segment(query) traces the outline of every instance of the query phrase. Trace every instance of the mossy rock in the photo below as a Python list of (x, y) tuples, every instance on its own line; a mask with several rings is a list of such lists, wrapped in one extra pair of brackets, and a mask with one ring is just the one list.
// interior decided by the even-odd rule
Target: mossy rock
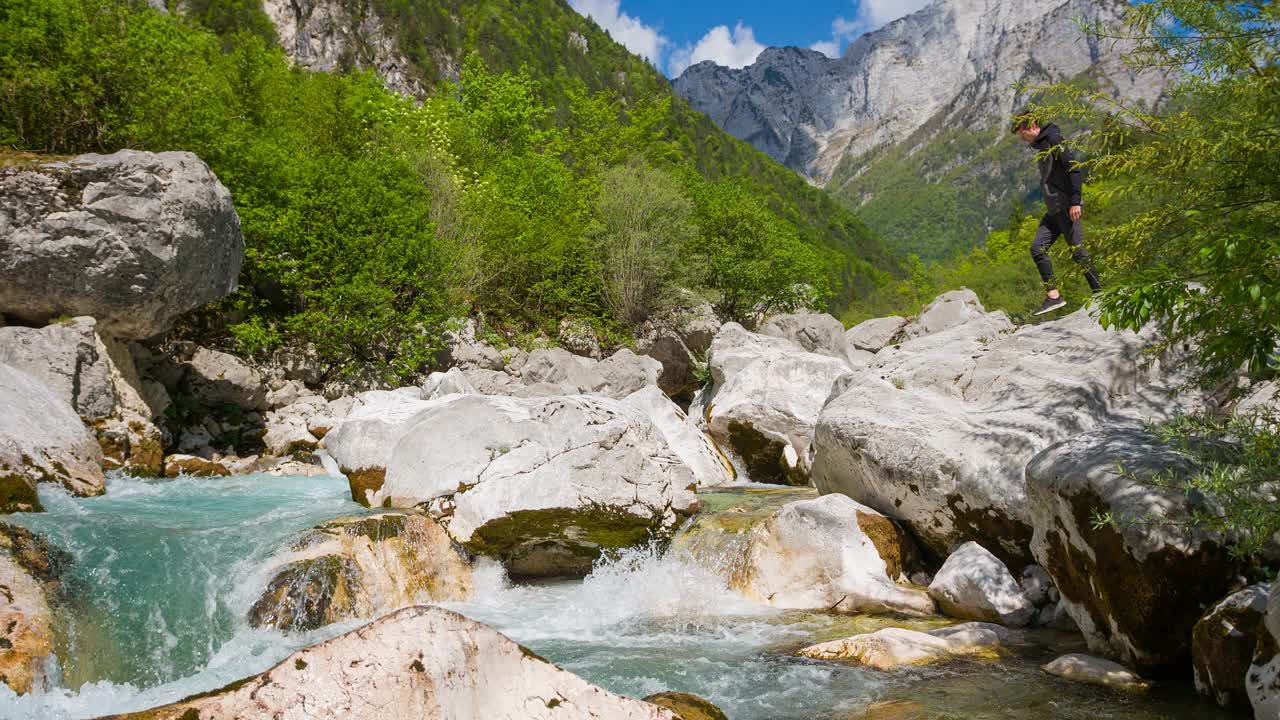
[(6, 513), (17, 512), (42, 512), (43, 508), (39, 500), (35, 481), (26, 475), (18, 472), (0, 472), (0, 512)]
[(589, 574), (595, 561), (608, 552), (643, 545), (655, 539), (665, 540), (670, 533), (664, 527), (662, 515), (645, 516), (606, 506), (588, 506), (580, 508), (561, 508), (517, 511), (479, 527), (463, 545), (468, 552), (500, 559), (512, 576), (520, 578), (579, 577)]
[(645, 697), (644, 701), (654, 704), (672, 711), (682, 720), (728, 720), (728, 716), (716, 706), (707, 700), (692, 694), (675, 692), (662, 692)]
[(270, 582), (267, 589), (251, 608), (248, 615), (249, 624), (254, 627), (272, 627), (287, 631), (312, 630), (351, 616), (355, 612), (354, 603), (359, 584), (359, 569), (351, 559), (337, 555), (323, 555), (319, 557), (292, 562), (279, 570)]

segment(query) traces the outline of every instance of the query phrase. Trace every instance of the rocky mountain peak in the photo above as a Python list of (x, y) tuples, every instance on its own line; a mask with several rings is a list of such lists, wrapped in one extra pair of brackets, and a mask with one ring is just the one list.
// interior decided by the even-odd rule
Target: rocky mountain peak
[(1154, 102), (1165, 90), (1164, 78), (1136, 75), (1121, 62), (1122, 47), (1105, 46), (1086, 37), (1077, 21), (1112, 23), (1122, 18), (1126, 0), (936, 0), (928, 6), (856, 40), (839, 59), (801, 48), (769, 48), (750, 67), (731, 69), (704, 63), (689, 68), (673, 82), (677, 91), (720, 126), (816, 182), (825, 183), (845, 156), (856, 158), (884, 144), (900, 141), (939, 115), (987, 126), (1003, 120), (1016, 104), (1014, 83), (1065, 80), (1090, 72), (1128, 97)]

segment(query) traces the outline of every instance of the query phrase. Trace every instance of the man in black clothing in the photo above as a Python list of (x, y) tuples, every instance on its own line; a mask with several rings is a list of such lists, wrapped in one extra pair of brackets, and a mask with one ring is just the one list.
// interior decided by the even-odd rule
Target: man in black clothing
[(1065, 236), (1068, 243), (1073, 249), (1073, 260), (1084, 269), (1086, 278), (1092, 290), (1097, 291), (1101, 286), (1088, 253), (1083, 246), (1082, 207), (1083, 174), (1065, 143), (1057, 126), (1051, 123), (1041, 127), (1038, 120), (1028, 111), (1015, 116), (1012, 128), (1015, 134), (1037, 151), (1042, 193), (1048, 210), (1040, 223), (1030, 249), (1031, 254), (1047, 291), (1047, 297), (1035, 315), (1042, 315), (1067, 305), (1057, 288), (1052, 263), (1047, 251), (1060, 236)]

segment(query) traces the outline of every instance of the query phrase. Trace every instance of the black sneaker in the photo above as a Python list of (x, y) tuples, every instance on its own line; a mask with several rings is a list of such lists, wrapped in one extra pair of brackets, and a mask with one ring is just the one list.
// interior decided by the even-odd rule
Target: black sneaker
[(1055, 298), (1046, 298), (1038, 310), (1033, 313), (1035, 316), (1043, 315), (1064, 307), (1066, 304), (1065, 298), (1061, 297)]

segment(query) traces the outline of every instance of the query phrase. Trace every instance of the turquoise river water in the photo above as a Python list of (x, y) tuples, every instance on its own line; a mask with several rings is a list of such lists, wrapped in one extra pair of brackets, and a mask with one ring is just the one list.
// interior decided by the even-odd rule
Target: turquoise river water
[[(1133, 697), (1071, 684), (1044, 675), (1037, 667), (1058, 652), (1082, 649), (1076, 641), (1060, 635), (1033, 636), (1033, 644), (997, 661), (973, 661), (887, 673), (792, 657), (798, 647), (895, 624), (928, 627), (929, 623), (772, 610), (749, 603), (730, 592), (720, 577), (702, 566), (645, 549), (603, 565), (583, 581), (510, 585), (497, 565), (480, 565), (475, 599), (449, 607), (495, 627), (558, 664), (616, 692), (639, 697), (662, 690), (690, 691), (715, 701), (735, 720), (978, 720), (1014, 718), (1045, 720), (1214, 720), (1226, 717), (1182, 687)], [(5, 517), (38, 533), (74, 558), (66, 582), (71, 601), (61, 618), (56, 686), (21, 698), (0, 688), (0, 718), (72, 719), (142, 709), (215, 688), (270, 667), (299, 647), (339, 634), (360, 623), (334, 626), (312, 634), (290, 635), (250, 629), (243, 618), (265, 584), (271, 559), (296, 534), (325, 520), (369, 512), (352, 502), (342, 478), (243, 476), (224, 479), (190, 478), (162, 481), (111, 478), (106, 496), (76, 500), (59, 491), (41, 491), (47, 512)]]

